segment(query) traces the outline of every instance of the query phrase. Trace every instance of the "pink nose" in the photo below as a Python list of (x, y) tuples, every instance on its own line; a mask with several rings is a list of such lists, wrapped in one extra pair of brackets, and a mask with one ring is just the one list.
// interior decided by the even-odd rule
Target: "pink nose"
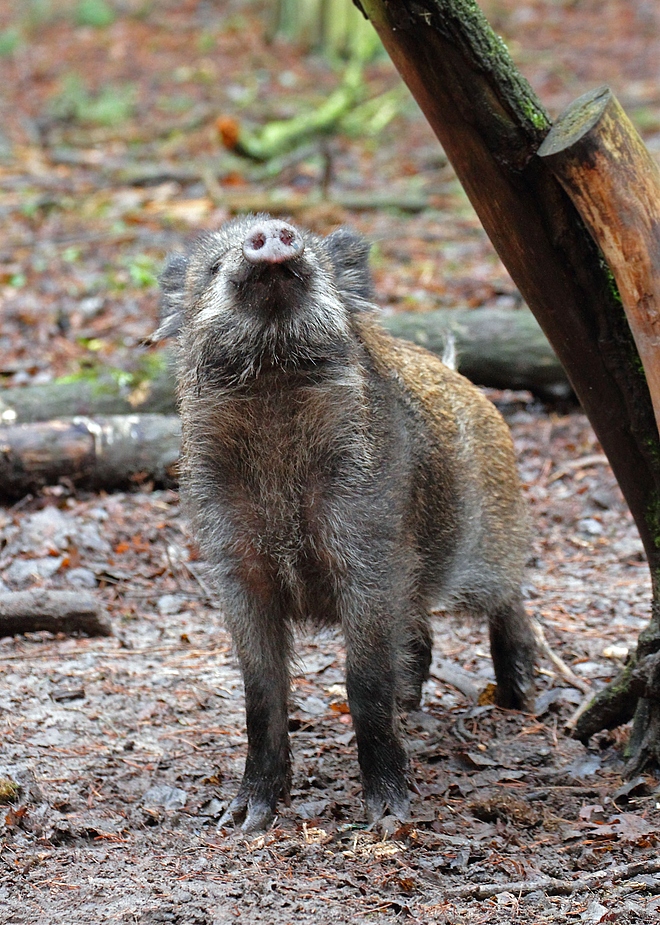
[(272, 219), (258, 223), (252, 227), (243, 243), (243, 255), (248, 262), (256, 265), (261, 264), (269, 264), (274, 265), (281, 264), (301, 255), (304, 250), (304, 243), (302, 237), (295, 227), (283, 221)]

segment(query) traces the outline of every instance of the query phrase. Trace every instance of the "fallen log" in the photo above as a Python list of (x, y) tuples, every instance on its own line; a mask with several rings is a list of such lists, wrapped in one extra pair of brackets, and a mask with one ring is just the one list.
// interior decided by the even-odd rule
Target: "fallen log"
[(458, 368), (461, 373), (477, 384), (500, 389), (525, 389), (544, 400), (567, 399), (573, 392), (561, 365), (534, 316), (529, 310), (484, 308), (471, 310), (440, 310), (422, 313), (399, 313), (383, 318), (383, 324), (392, 334), (412, 341), (439, 355), (443, 355), (449, 332), (453, 335), (456, 345)]
[(10, 501), (48, 485), (68, 482), (87, 489), (112, 489), (149, 479), (159, 485), (168, 486), (176, 483), (176, 467), (180, 446), (180, 421), (175, 415), (118, 415), (93, 419), (81, 417), (39, 423), (12, 425), (0, 428), (0, 499)]
[(74, 592), (39, 589), (27, 591), (0, 593), (0, 637), (11, 636), (29, 632), (48, 631), (54, 634), (63, 633), (81, 632), (91, 636), (110, 636), (112, 631), (104, 611), (93, 595), (79, 591)]
[(153, 356), (149, 371), (143, 370), (141, 360), (137, 361), (133, 370), (99, 370), (97, 376), (87, 375), (83, 378), (69, 377), (41, 385), (0, 390), (0, 424), (17, 424), (58, 419), (81, 415), (91, 417), (139, 413), (154, 414), (172, 413), (174, 409), (172, 381), (167, 354)]
[[(114, 404), (105, 388), (97, 393), (100, 413), (96, 413), (94, 392), (85, 389), (77, 400), (70, 383), (6, 390), (0, 404), (6, 418), (24, 422), (0, 426), (0, 500), (11, 501), (49, 485), (68, 483), (83, 488), (112, 490), (147, 479), (160, 486), (174, 485), (180, 444), (180, 423), (176, 416), (173, 379), (162, 372), (169, 364), (156, 362), (158, 405), (172, 414), (126, 414), (132, 407), (125, 395), (116, 390)], [(405, 337), (441, 355), (451, 334), (455, 341), (460, 371), (476, 382), (498, 388), (527, 389), (546, 399), (563, 399), (572, 393), (562, 368), (532, 314), (525, 310), (478, 309), (474, 310), (397, 314), (383, 318), (384, 325), (395, 335)], [(87, 415), (61, 416), (61, 409), (68, 403), (76, 412), (82, 403)], [(103, 414), (109, 407), (119, 412), (111, 415)], [(150, 395), (149, 383), (142, 389), (145, 396)], [(33, 420), (53, 414), (54, 420)]]
[[(395, 335), (406, 338), (442, 356), (449, 331), (455, 337), (459, 371), (478, 384), (491, 387), (529, 390), (544, 401), (570, 397), (571, 389), (566, 374), (533, 315), (526, 309), (481, 308), (398, 313), (382, 317), (383, 325)], [(101, 371), (97, 379), (67, 380), (0, 391), (0, 423), (15, 424), (53, 420), (80, 415), (91, 417), (139, 413), (171, 414), (175, 412), (174, 386), (168, 350), (150, 355), (151, 376), (144, 374), (144, 364), (136, 363), (136, 371)]]

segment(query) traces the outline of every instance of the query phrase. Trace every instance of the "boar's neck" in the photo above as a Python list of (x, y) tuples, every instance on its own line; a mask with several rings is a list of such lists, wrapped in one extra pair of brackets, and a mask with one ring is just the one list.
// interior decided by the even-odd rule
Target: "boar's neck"
[[(310, 359), (290, 367), (264, 360), (251, 376), (236, 376), (214, 367), (201, 374), (198, 368), (187, 373), (196, 383), (192, 389), (185, 380), (180, 390), (184, 440), (189, 457), (205, 456), (208, 464), (222, 468), (226, 484), (242, 479), (272, 485), (274, 477), (283, 484), (301, 484), (312, 470), (325, 469), (339, 459), (354, 460), (361, 468), (368, 453), (366, 436), (369, 414), (368, 377), (360, 360), (361, 348), (342, 345), (341, 355)], [(273, 460), (277, 460), (277, 471), (273, 470)]]
[(195, 375), (195, 391), (223, 392), (227, 398), (243, 396), (272, 388), (275, 381), (280, 388), (286, 389), (306, 384), (331, 383), (354, 367), (353, 350), (350, 343), (342, 338), (323, 345), (303, 346), (284, 352), (268, 349), (242, 354), (216, 343), (204, 344), (194, 353), (199, 357), (199, 361), (190, 372)]

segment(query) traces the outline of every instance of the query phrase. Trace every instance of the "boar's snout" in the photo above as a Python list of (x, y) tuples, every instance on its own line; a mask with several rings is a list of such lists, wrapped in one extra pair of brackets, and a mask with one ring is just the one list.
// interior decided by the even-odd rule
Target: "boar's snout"
[(304, 242), (301, 235), (296, 228), (285, 222), (273, 219), (260, 222), (253, 226), (244, 240), (242, 248), (245, 259), (250, 263), (256, 265), (275, 265), (282, 264), (302, 255), (304, 248)]

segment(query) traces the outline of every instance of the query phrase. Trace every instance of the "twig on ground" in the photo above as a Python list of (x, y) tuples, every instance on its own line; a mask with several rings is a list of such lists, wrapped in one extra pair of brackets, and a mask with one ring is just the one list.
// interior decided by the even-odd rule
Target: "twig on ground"
[[(568, 895), (582, 891), (589, 891), (608, 882), (620, 887), (623, 883), (643, 874), (651, 874), (660, 872), (660, 861), (650, 859), (612, 867), (592, 873), (582, 878), (570, 880), (563, 880), (547, 877), (531, 880), (484, 884), (474, 884), (447, 890), (446, 899), (486, 899), (504, 892), (508, 892), (518, 896), (541, 890), (548, 896)], [(426, 878), (428, 871), (421, 874)]]
[(557, 469), (547, 480), (547, 484), (550, 484), (577, 470), (581, 470), (592, 467), (602, 465), (609, 465), (609, 461), (604, 454), (595, 454), (568, 461)]
[(195, 567), (192, 563), (183, 561), (182, 564), (195, 581), (197, 582), (207, 599), (212, 600), (214, 599), (214, 592), (200, 575), (197, 567)]
[(431, 671), (432, 677), (445, 683), (450, 685), (458, 690), (471, 701), (476, 703), (479, 696), (479, 690), (472, 678), (466, 671), (448, 661), (444, 660), (433, 664)]
[(537, 645), (540, 653), (546, 657), (555, 667), (561, 676), (567, 680), (571, 685), (586, 694), (593, 694), (590, 684), (583, 679), (578, 677), (572, 670), (551, 648), (545, 637), (543, 629), (536, 619), (531, 618), (531, 623)]
[(574, 730), (581, 716), (585, 713), (587, 709), (593, 701), (594, 697), (594, 692), (590, 690), (564, 725), (564, 731), (569, 734)]

